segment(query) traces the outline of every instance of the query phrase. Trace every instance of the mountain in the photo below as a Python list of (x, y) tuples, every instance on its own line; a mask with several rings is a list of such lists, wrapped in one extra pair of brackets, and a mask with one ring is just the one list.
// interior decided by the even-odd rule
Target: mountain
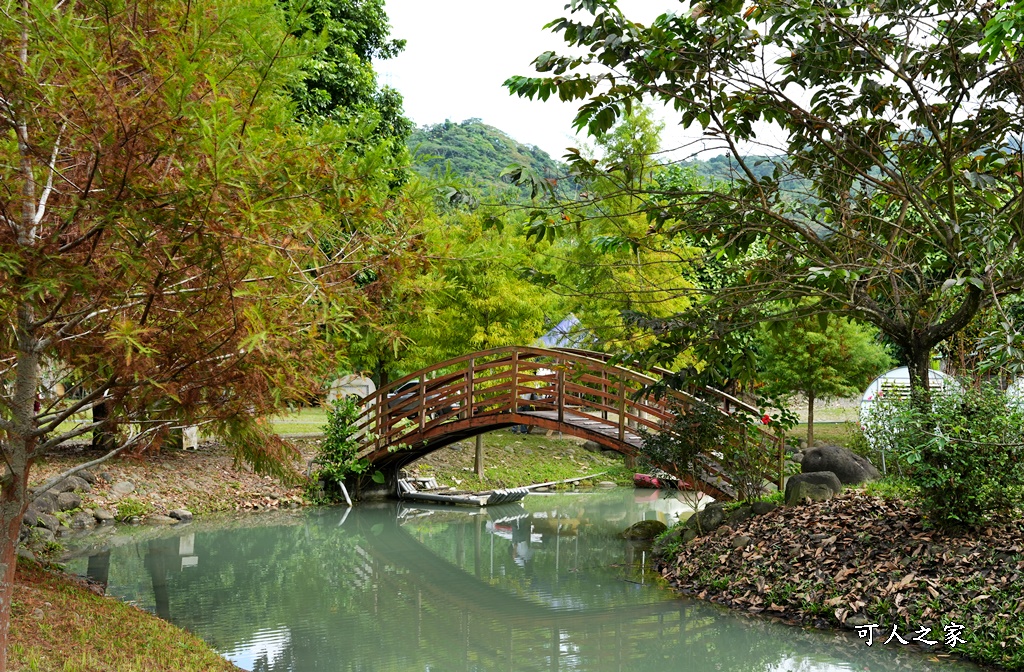
[(485, 189), (503, 191), (509, 188), (509, 183), (500, 177), (502, 170), (513, 164), (526, 166), (541, 178), (557, 178), (567, 175), (566, 167), (535, 146), (519, 143), (500, 130), (473, 117), (458, 124), (450, 121), (421, 127), (412, 132), (407, 143), (413, 158), (413, 168), (422, 174), (430, 174), (436, 170), (444, 171), (447, 164), (457, 176), (476, 183)]

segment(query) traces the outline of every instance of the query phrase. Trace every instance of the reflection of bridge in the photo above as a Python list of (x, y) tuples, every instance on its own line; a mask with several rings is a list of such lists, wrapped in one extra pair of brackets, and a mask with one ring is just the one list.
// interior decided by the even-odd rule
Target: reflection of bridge
[[(612, 363), (604, 354), (578, 350), (507, 347), (475, 353), (442, 362), (399, 379), (363, 399), (363, 411), (357, 423), (364, 442), (359, 455), (368, 459), (373, 468), (389, 474), (435, 450), (482, 433), (516, 425), (533, 425), (586, 439), (628, 456), (636, 456), (643, 443), (642, 431), (657, 432), (696, 403), (711, 403), (723, 409), (758, 414), (757, 410), (717, 390), (706, 388), (697, 396), (672, 390), (656, 394), (651, 388), (659, 379)], [(730, 479), (715, 462), (707, 460), (696, 486), (718, 499), (732, 499), (736, 494)], [(744, 423), (741, 437), (723, 437), (727, 440), (753, 441), (781, 456), (781, 438), (756, 428), (749, 437)], [(674, 465), (659, 465), (671, 474), (684, 477)], [(651, 371), (660, 376), (663, 370)]]
[(482, 517), (475, 516), (473, 554), (476, 561), (476, 577), (441, 557), (402, 528), (398, 520), (387, 520), (382, 529), (370, 530), (365, 517), (359, 517), (361, 537), (360, 550), (389, 570), (373, 573), (375, 582), (402, 581), (414, 586), (417, 591), (430, 594), (456, 612), (466, 611), (476, 619), (487, 619), (507, 627), (538, 628), (557, 627), (562, 628), (619, 623), (662, 614), (680, 613), (681, 603), (672, 600), (575, 609), (541, 604), (492, 584), (481, 572), (480, 561), (482, 554)]

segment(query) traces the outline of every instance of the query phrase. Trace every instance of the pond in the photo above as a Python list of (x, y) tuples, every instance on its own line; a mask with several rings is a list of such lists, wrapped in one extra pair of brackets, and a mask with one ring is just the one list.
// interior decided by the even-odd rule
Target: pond
[(667, 672), (715, 670), (754, 672), (868, 670), (972, 670), (976, 667), (877, 642), (870, 649), (853, 633), (806, 630), (758, 618), (750, 618), (698, 601), (678, 597), (651, 573), (646, 548), (620, 539), (619, 533), (638, 519), (657, 518), (671, 524), (684, 507), (677, 493), (619, 489), (609, 492), (533, 495), (516, 504), (478, 510), (392, 503), (294, 511), (220, 519), (171, 528), (110, 528), (83, 540), (68, 569), (107, 583), (107, 592), (194, 632), (241, 668), (269, 672), (360, 671), (506, 671)]

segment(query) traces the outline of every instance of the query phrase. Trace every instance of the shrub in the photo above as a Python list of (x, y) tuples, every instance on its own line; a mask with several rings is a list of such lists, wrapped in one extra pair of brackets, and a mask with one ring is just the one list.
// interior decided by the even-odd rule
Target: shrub
[(720, 464), (736, 491), (739, 499), (749, 500), (761, 497), (765, 494), (764, 482), (774, 476), (774, 470), (777, 466), (777, 455), (756, 427), (759, 421), (744, 415), (729, 415), (709, 404), (693, 404), (688, 409), (677, 411), (675, 419), (658, 433), (643, 432), (643, 445), (640, 452), (641, 462), (651, 466), (699, 478), (709, 460)]
[(934, 525), (950, 528), (974, 528), (986, 523), (994, 516), (1010, 512), (1024, 500), (1024, 414), (1020, 408), (1008, 402), (1006, 395), (996, 388), (986, 386), (979, 389), (947, 389), (941, 393), (934, 393), (930, 406), (915, 405), (909, 400), (889, 400), (883, 408), (883, 413), (874, 413), (866, 430), (872, 442), (885, 442), (907, 467), (910, 482), (918, 488), (923, 512)]
[(152, 504), (129, 497), (125, 497), (117, 502), (115, 516), (116, 520), (123, 522), (135, 517), (142, 517), (148, 514), (152, 511)]
[(369, 466), (367, 459), (357, 457), (360, 444), (355, 434), (356, 424), (360, 411), (357, 402), (354, 398), (336, 400), (328, 410), (326, 423), (323, 427), (324, 436), (316, 456), (313, 461), (316, 468), (311, 475), (311, 494), (314, 499), (335, 502), (341, 501), (342, 497), (339, 483), (343, 483), (349, 475), (365, 473)]

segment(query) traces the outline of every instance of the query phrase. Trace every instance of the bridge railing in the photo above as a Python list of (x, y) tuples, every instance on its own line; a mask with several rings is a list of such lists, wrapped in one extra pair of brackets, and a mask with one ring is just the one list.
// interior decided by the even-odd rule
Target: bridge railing
[[(641, 430), (660, 432), (681, 412), (685, 412), (693, 403), (714, 403), (727, 412), (738, 411), (758, 415), (758, 410), (722, 392), (708, 388), (700, 391), (703, 398), (671, 389), (658, 396), (650, 390), (656, 378), (610, 363), (610, 355), (580, 350), (553, 350), (525, 347), (506, 347), (467, 355), (439, 363), (386, 385), (365, 399), (362, 412), (357, 421), (357, 432), (363, 435), (364, 455), (421, 441), (444, 431), (442, 425), (461, 422), (474, 426), (494, 425), (495, 416), (509, 416), (523, 412), (548, 415), (551, 420), (564, 423), (569, 415), (605, 429), (605, 435), (615, 436), (619, 442), (637, 444)], [(744, 424), (739, 439), (745, 444), (752, 439), (779, 456), (779, 479), (782, 475), (782, 437), (756, 427), (750, 437)]]

